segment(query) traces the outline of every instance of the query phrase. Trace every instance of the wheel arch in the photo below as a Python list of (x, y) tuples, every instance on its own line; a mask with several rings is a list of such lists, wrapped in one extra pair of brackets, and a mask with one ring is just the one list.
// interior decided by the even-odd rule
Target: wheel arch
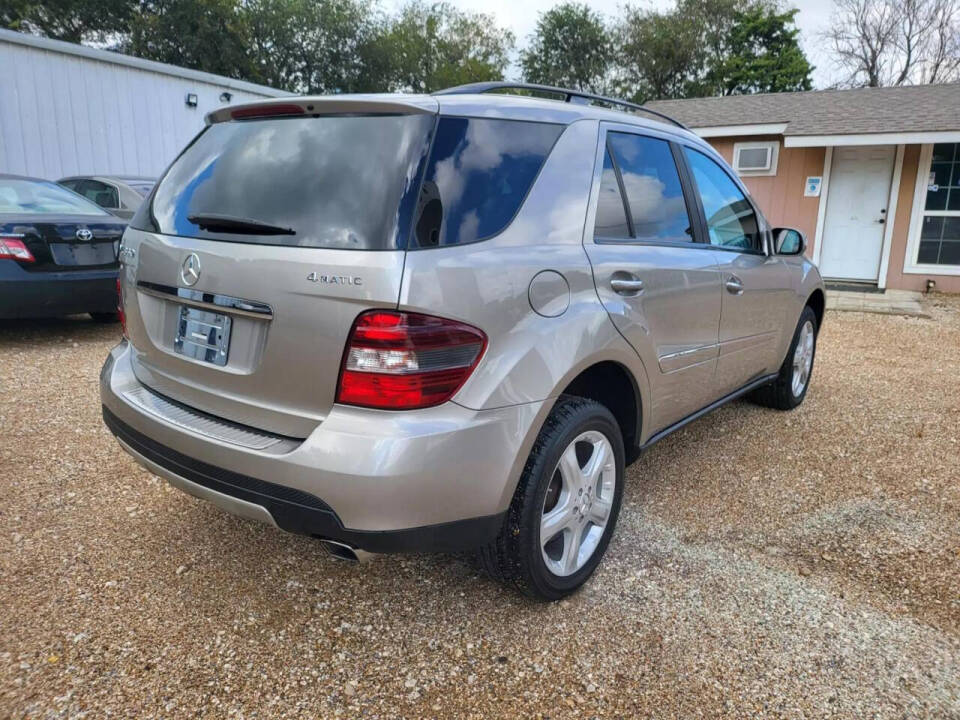
[(634, 374), (623, 364), (614, 360), (600, 360), (583, 369), (566, 383), (559, 394), (586, 398), (596, 401), (607, 408), (615, 417), (620, 427), (627, 456), (631, 457), (639, 446), (642, 433), (643, 410), (641, 390)]
[[(612, 342), (602, 352), (583, 359), (559, 379), (549, 397), (545, 399), (533, 422), (528, 428), (513, 465), (508, 482), (504, 485), (504, 492), (500, 506), (506, 509), (513, 495), (531, 450), (557, 400), (572, 388), (575, 392), (588, 393), (580, 396), (595, 399), (596, 392), (584, 391), (584, 387), (595, 387), (586, 384), (585, 378), (597, 379), (603, 372), (602, 368), (616, 368), (629, 382), (631, 398), (636, 405), (635, 424), (635, 433), (632, 446), (628, 444), (629, 440), (625, 437), (625, 449), (628, 463), (637, 456), (645, 428), (643, 423), (648, 416), (649, 387), (645, 367), (636, 352), (618, 335), (619, 341)], [(616, 418), (618, 412), (611, 410)]]
[(822, 326), (825, 312), (825, 295), (823, 290), (819, 287), (814, 289), (806, 301), (805, 306), (810, 306), (816, 316), (818, 332)]

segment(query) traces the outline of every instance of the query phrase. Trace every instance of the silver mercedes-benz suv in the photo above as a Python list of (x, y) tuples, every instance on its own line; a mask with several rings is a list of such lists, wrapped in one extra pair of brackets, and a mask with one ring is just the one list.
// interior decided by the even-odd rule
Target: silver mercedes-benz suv
[(625, 465), (666, 434), (746, 392), (767, 406), (786, 410), (801, 404), (807, 391), (825, 300), (821, 279), (797, 230), (771, 228), (736, 175), (708, 144), (670, 119), (629, 103), (570, 91), (522, 86), (566, 101), (489, 92), (517, 86), (490, 82), (431, 95), (299, 97), (224, 108), (207, 115), (205, 128), (172, 163), (126, 231), (121, 245), (120, 302), (125, 338), (111, 352), (100, 376), (104, 420), (134, 459), (172, 484), (231, 512), (319, 538), (341, 555), (407, 551), (475, 551), (490, 574), (541, 600), (563, 598), (585, 582), (604, 555), (620, 511)]

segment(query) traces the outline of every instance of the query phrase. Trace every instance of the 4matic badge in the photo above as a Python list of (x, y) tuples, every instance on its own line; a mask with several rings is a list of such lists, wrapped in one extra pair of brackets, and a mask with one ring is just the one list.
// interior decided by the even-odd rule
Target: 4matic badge
[(320, 274), (316, 272), (311, 272), (306, 279), (312, 282), (330, 285), (346, 285), (361, 286), (363, 283), (362, 278), (358, 276), (347, 276)]

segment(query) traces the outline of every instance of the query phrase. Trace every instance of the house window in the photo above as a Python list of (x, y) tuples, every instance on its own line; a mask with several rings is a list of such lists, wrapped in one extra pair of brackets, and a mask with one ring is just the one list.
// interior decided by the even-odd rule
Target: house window
[(916, 260), (916, 264), (933, 265), (949, 265), (960, 266), (960, 143), (945, 143), (933, 145), (930, 165), (926, 179), (926, 193), (920, 225), (920, 238)]
[(777, 172), (779, 141), (764, 141), (762, 142), (753, 142), (735, 143), (733, 154), (733, 167), (740, 176), (774, 176)]

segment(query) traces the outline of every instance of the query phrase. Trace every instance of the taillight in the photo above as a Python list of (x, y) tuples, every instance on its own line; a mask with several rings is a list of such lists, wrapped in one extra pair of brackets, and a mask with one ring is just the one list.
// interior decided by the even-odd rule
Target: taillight
[(23, 241), (17, 238), (11, 237), (0, 236), (0, 259), (11, 259), (18, 260), (22, 262), (35, 262), (35, 258), (26, 246)]
[(116, 281), (117, 301), (117, 313), (121, 325), (122, 337), (126, 339), (128, 337), (126, 327), (124, 306), (122, 285), (119, 276)]
[(375, 310), (362, 313), (355, 321), (346, 346), (337, 394), (337, 403), (398, 410), (422, 408), (440, 404), (451, 398), (464, 383), (478, 363), (488, 340), (483, 332), (471, 326), (455, 321), (417, 313)]

